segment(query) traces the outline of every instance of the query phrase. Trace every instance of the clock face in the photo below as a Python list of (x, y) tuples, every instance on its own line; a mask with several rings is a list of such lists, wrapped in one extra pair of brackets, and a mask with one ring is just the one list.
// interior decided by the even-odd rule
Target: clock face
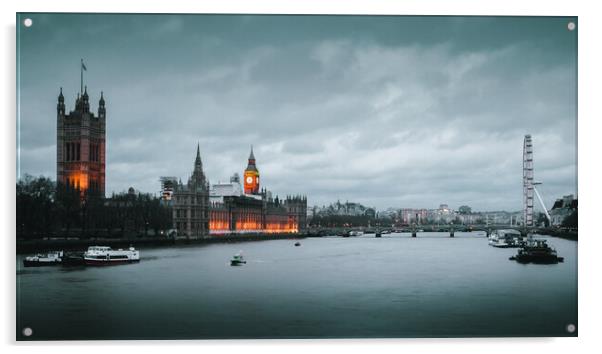
[(246, 179), (247, 184), (251, 184), (253, 182), (253, 178), (250, 176), (249, 175)]

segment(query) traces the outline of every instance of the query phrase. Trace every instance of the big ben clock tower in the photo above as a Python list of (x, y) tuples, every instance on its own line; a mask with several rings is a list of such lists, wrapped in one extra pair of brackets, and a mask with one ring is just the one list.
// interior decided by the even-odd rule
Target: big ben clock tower
[(244, 190), (245, 194), (258, 194), (259, 190), (259, 172), (256, 167), (254, 154), (253, 153), (253, 149), (251, 145), (251, 150), (250, 155), (248, 161), (248, 165), (244, 173)]

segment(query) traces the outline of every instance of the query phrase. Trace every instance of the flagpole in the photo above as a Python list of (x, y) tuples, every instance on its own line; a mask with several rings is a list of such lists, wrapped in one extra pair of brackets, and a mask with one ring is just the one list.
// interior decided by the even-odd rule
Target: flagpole
[(80, 95), (83, 95), (83, 58), (81, 58), (80, 69), (81, 80), (80, 81)]

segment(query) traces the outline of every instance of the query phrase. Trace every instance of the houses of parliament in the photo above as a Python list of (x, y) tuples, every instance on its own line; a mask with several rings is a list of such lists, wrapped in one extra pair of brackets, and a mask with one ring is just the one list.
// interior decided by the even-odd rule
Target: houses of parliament
[[(211, 186), (205, 175), (200, 154), (200, 149), (198, 145), (192, 172), (186, 183), (173, 177), (162, 177), (162, 201), (166, 207), (171, 208), (172, 226), (177, 232), (177, 236), (190, 237), (199, 237), (251, 233), (298, 233), (306, 229), (307, 201), (306, 196), (288, 196), (283, 199), (274, 196), (266, 188), (260, 188), (260, 175), (252, 147), (244, 173), (243, 186), (237, 173), (230, 178), (230, 183), (218, 183)], [(86, 87), (82, 86), (82, 90), (77, 96), (74, 109), (67, 112), (62, 87), (58, 96), (57, 111), (57, 180), (59, 184), (80, 191), (82, 201), (92, 197), (105, 198), (106, 140), (106, 103), (102, 91), (98, 102), (97, 115), (91, 110), (90, 99)]]
[(273, 197), (271, 192), (264, 188), (260, 188), (259, 170), (256, 165), (256, 160), (252, 148), (248, 159), (248, 163), (244, 173), (243, 186), (240, 182), (240, 176), (236, 173), (231, 177), (229, 183), (218, 183), (211, 186), (204, 173), (200, 153), (200, 148), (198, 145), (192, 173), (185, 184), (174, 177), (162, 177), (162, 200), (172, 208), (173, 220), (173, 226), (179, 237), (191, 237), (216, 236), (230, 234), (261, 233), (269, 234), (276, 233), (295, 233), (302, 232), (306, 229), (307, 213), (307, 200), (305, 196), (288, 196), (283, 199)]

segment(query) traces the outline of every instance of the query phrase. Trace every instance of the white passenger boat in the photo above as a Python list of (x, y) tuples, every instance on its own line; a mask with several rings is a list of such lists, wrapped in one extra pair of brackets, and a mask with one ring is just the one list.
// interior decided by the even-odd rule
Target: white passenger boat
[(520, 232), (516, 230), (512, 229), (502, 229), (493, 231), (489, 238), (489, 245), (500, 248), (520, 247), (523, 242), (523, 238)]
[(132, 247), (126, 250), (120, 249), (116, 250), (112, 250), (111, 247), (103, 246), (91, 246), (84, 254), (84, 261), (86, 265), (108, 265), (130, 263), (139, 262), (140, 258), (139, 252)]

